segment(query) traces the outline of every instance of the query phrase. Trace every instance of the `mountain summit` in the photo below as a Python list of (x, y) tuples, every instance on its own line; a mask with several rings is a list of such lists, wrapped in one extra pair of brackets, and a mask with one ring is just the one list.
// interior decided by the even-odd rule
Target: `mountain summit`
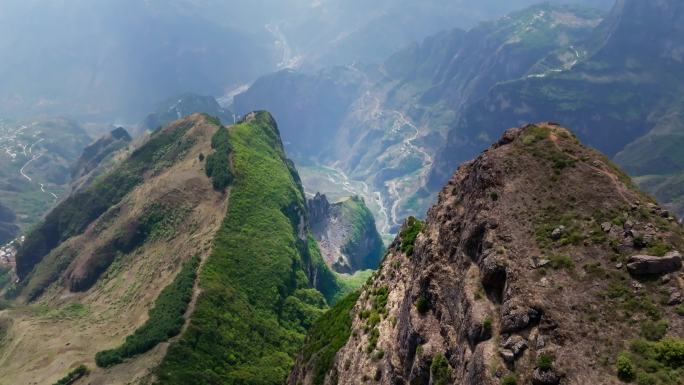
[(581, 145), (571, 132), (551, 122), (508, 130), (499, 141), (474, 160), (462, 165), (442, 190), (437, 204), (429, 210), (425, 223), (412, 218), (406, 222), (377, 273), (357, 296), (343, 301), (313, 326), (297, 365), (289, 380), (290, 384), (357, 384), (362, 380), (385, 384), (463, 384), (472, 385), (519, 384), (615, 384), (638, 377), (641, 383), (667, 384), (680, 382), (684, 355), (684, 327), (682, 301), (681, 251), (684, 244), (682, 229), (665, 210), (634, 188), (628, 178), (599, 153)]

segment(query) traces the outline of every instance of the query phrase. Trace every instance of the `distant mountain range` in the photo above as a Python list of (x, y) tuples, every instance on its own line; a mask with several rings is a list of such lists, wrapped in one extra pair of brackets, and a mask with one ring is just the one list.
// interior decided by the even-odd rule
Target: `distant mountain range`
[(381, 220), (387, 210), (390, 226), (396, 228), (405, 215), (422, 215), (435, 193), (459, 163), (475, 155), (506, 127), (533, 121), (555, 120), (575, 128), (581, 139), (616, 159), (641, 185), (682, 215), (682, 157), (677, 149), (680, 138), (683, 65), (682, 3), (672, 1), (646, 2), (619, 0), (608, 14), (577, 6), (538, 5), (466, 31), (460, 29), (439, 33), (390, 56), (381, 66), (332, 67), (316, 72), (283, 71), (259, 79), (249, 90), (235, 97), (234, 107), (237, 111), (268, 107), (280, 120), (284, 139), (294, 158), (338, 167), (353, 179), (367, 183), (384, 198), (385, 205), (374, 210)]
[[(170, 96), (189, 92), (220, 97), (264, 74), (286, 67), (317, 68), (328, 65), (379, 61), (406, 44), (442, 30), (456, 26), (467, 27), (537, 2), (533, 0), (500, 1), (496, 0), (429, 0), (418, 3), (406, 0), (358, 1), (324, 0), (310, 1), (288, 0), (231, 1), (209, 0), (171, 0), (162, 2), (133, 0), (73, 0), (55, 3), (38, 0), (6, 0), (3, 4), (0, 22), (0, 116), (19, 119), (42, 115), (70, 116), (82, 121), (129, 122), (138, 121), (160, 101)], [(602, 6), (612, 0), (600, 0)]]

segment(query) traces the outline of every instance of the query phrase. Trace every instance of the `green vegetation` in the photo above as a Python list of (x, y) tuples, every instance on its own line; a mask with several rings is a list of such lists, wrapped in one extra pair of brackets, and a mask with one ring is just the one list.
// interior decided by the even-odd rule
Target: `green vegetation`
[(446, 385), (451, 378), (452, 370), (444, 354), (440, 353), (433, 357), (430, 369), (431, 377), (431, 383), (434, 385)]
[(85, 316), (89, 313), (88, 307), (78, 302), (73, 302), (59, 308), (51, 308), (45, 305), (39, 305), (33, 309), (35, 315), (42, 318), (53, 320), (59, 320), (81, 318)]
[(680, 339), (666, 339), (655, 342), (643, 340), (635, 340), (630, 343), (630, 352), (623, 352), (618, 356), (617, 363), (617, 372), (619, 378), (626, 381), (630, 381), (636, 379), (639, 385), (679, 385), (684, 372), (684, 340)]
[(611, 305), (614, 309), (622, 311), (622, 314), (618, 314), (619, 318), (626, 321), (637, 313), (645, 315), (654, 321), (660, 320), (662, 316), (662, 310), (655, 302), (651, 296), (644, 292), (634, 293), (628, 285), (629, 279), (628, 275), (615, 272), (611, 274), (608, 289), (605, 293), (606, 299), (611, 301), (606, 304)]
[(429, 300), (423, 295), (421, 295), (417, 300), (415, 304), (417, 311), (421, 314), (425, 314), (429, 310), (430, 306)]
[(206, 163), (205, 167), (206, 175), (211, 178), (214, 189), (219, 190), (223, 190), (233, 182), (233, 174), (231, 170), (230, 158), (232, 150), (229, 133), (226, 127), (221, 126), (212, 138), (211, 146), (214, 152), (206, 157)]
[(423, 222), (412, 216), (408, 218), (406, 227), (402, 230), (400, 234), (401, 242), (401, 248), (402, 252), (409, 256), (413, 256), (415, 241), (418, 235), (422, 230), (424, 226)]
[(517, 377), (513, 374), (508, 374), (503, 377), (501, 383), (503, 385), (517, 385)]
[(159, 384), (249, 384), (253, 385), (282, 384), (294, 363), (293, 356), (304, 344), (304, 330), (321, 304), (318, 297), (307, 291), (312, 285), (319, 289), (329, 302), (335, 299), (339, 286), (335, 276), (326, 268), (313, 238), (301, 239), (300, 226), (305, 210), (304, 196), (297, 173), (285, 156), (275, 123), (268, 113), (261, 112), (227, 130), (233, 150), (233, 168), (235, 176), (231, 189), (230, 203), (223, 223), (215, 236), (213, 249), (198, 278), (202, 290), (188, 328), (178, 341), (173, 343), (157, 371)]
[(632, 360), (628, 354), (623, 352), (618, 356), (616, 366), (617, 364), (617, 372), (618, 376), (621, 380), (628, 381), (632, 381), (635, 377), (635, 371), (634, 364)]
[(679, 305), (675, 307), (675, 312), (680, 316), (684, 316), (684, 305)]
[(343, 297), (356, 291), (363, 286), (374, 273), (376, 271), (368, 269), (370, 270), (361, 270), (356, 272), (352, 275), (338, 274), (337, 278), (339, 286), (339, 290), (338, 294), (335, 298)]
[(330, 370), (333, 364), (335, 355), (347, 342), (351, 334), (352, 320), (352, 316), (351, 312), (359, 297), (359, 292), (357, 291), (340, 300), (334, 307), (325, 313), (317, 320), (314, 323), (310, 329), (303, 348), (303, 360), (314, 369), (314, 378), (313, 383), (316, 385), (323, 385), (326, 375)]
[(52, 385), (69, 385), (73, 384), (78, 380), (83, 377), (88, 375), (89, 371), (87, 367), (83, 365), (81, 365), (76, 368), (70, 372), (64, 377)]
[(171, 284), (162, 291), (156, 301), (154, 306), (149, 312), (149, 319), (131, 335), (127, 337), (123, 345), (114, 349), (98, 352), (95, 357), (97, 366), (108, 367), (123, 362), (123, 360), (148, 351), (155, 347), (159, 343), (179, 334), (185, 321), (183, 316), (192, 297), (192, 293), (200, 261), (199, 257), (194, 257), (193, 259), (185, 263), (182, 269)]
[(669, 252), (673, 250), (672, 246), (666, 243), (659, 239), (657, 239), (647, 244), (646, 251), (648, 254), (658, 256), (664, 256)]
[(668, 323), (665, 321), (660, 321), (656, 322), (651, 320), (647, 320), (643, 322), (641, 329), (641, 335), (645, 338), (650, 341), (656, 341), (660, 340), (664, 337), (667, 332), (668, 327)]
[(353, 259), (364, 263), (358, 268), (365, 269), (373, 269), (377, 268), (384, 249), (382, 239), (376, 228), (375, 221), (372, 213), (361, 198), (356, 196), (334, 205), (339, 207), (341, 217), (346, 218), (351, 225), (351, 231), (345, 243), (342, 247), (342, 251)]
[(534, 125), (527, 127), (524, 134), (522, 137), (522, 143), (526, 146), (530, 146), (537, 143), (549, 138), (550, 134), (550, 130), (547, 128)]
[[(538, 245), (542, 250), (549, 250), (553, 248), (570, 245), (578, 245), (586, 238), (582, 228), (581, 219), (577, 213), (572, 210), (565, 211), (555, 206), (547, 206), (538, 217), (535, 224), (535, 238)], [(564, 230), (556, 240), (552, 236), (553, 231), (563, 225)]]
[(490, 336), (492, 335), (493, 321), (491, 316), (489, 316), (484, 320), (483, 325), (483, 331), (485, 335)]
[[(184, 219), (188, 211), (181, 207), (177, 207), (156, 202), (143, 209), (145, 210), (139, 219), (139, 223), (136, 230), (136, 237), (138, 240), (135, 246), (142, 244), (146, 239), (155, 240), (164, 240), (172, 238), (176, 234), (176, 230), (178, 226)], [(121, 251), (126, 252), (127, 247), (123, 247)]]
[(549, 258), (550, 263), (549, 264), (552, 268), (557, 270), (562, 269), (573, 269), (575, 265), (573, 260), (569, 256), (561, 255), (554, 255)]
[[(527, 127), (522, 137), (522, 144), (529, 149), (532, 154), (537, 157), (542, 158), (550, 162), (555, 173), (558, 174), (564, 169), (568, 167), (572, 167), (576, 164), (576, 160), (566, 154), (561, 150), (555, 146), (547, 143), (542, 143), (551, 136), (551, 129), (534, 125)], [(562, 137), (567, 137), (566, 132), (560, 131), (556, 134)]]
[(379, 330), (377, 326), (384, 317), (386, 317), (388, 312), (386, 308), (389, 292), (388, 287), (384, 286), (371, 291), (369, 297), (371, 301), (371, 308), (362, 310), (359, 314), (359, 318), (366, 320), (364, 327), (364, 332), (369, 333), (369, 342), (366, 351), (371, 354), (376, 347), (379, 337)]
[(540, 354), (538, 358), (537, 359), (536, 364), (537, 368), (538, 368), (543, 371), (548, 371), (552, 369), (553, 367), (553, 357), (549, 355), (545, 354)]
[(136, 150), (122, 163), (111, 172), (99, 178), (87, 189), (69, 197), (48, 214), (42, 223), (29, 232), (24, 243), (18, 251), (17, 258), (17, 274), (22, 278), (26, 277), (36, 264), (55, 247), (66, 239), (83, 232), (88, 225), (113, 206), (145, 179), (145, 174), (158, 172), (171, 164), (185, 153), (192, 143), (183, 139), (183, 135), (192, 127), (193, 122), (183, 122), (168, 127), (153, 134), (149, 141)]

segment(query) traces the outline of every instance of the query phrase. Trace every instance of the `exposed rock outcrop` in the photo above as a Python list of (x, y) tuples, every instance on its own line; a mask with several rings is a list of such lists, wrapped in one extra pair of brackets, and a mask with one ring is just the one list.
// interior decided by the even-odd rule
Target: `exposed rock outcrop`
[(659, 275), (679, 271), (682, 267), (682, 256), (677, 252), (672, 252), (662, 257), (647, 255), (636, 255), (629, 258), (627, 268), (632, 275)]
[(337, 203), (329, 203), (325, 195), (318, 194), (307, 202), (312, 231), (321, 248), (326, 263), (334, 270), (341, 273), (352, 273), (359, 270), (372, 269), (377, 268), (384, 248), (381, 237), (377, 230), (373, 216), (362, 198), (356, 196)]
[[(681, 279), (664, 279), (655, 284), (635, 281), (623, 266), (630, 256), (664, 250), (681, 250), (684, 244), (681, 226), (649, 209), (655, 204), (633, 187), (629, 179), (600, 154), (581, 145), (571, 132), (554, 124), (539, 124), (508, 130), (500, 141), (474, 160), (461, 166), (440, 194), (438, 203), (429, 210), (424, 227), (406, 223), (375, 276), (367, 283), (351, 312), (350, 337), (327, 364), (305, 349), (289, 379), (289, 384), (357, 384), (367, 381), (386, 385), (415, 384), (498, 385), (514, 377), (518, 384), (619, 384), (614, 360), (641, 334), (638, 320), (657, 317), (669, 324), (668, 337), (681, 338), (684, 334), (684, 321), (661, 301), (663, 291), (681, 292)], [(306, 346), (332, 346), (311, 336)]]

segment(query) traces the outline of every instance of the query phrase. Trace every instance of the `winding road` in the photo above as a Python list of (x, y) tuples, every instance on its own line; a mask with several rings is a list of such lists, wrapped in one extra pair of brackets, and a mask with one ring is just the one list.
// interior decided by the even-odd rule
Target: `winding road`
[[(43, 141), (44, 139), (43, 137), (29, 146), (25, 145), (23, 148), (24, 155), (29, 159), (22, 167), (19, 171), (20, 174), (31, 183), (34, 183), (33, 179), (25, 173), (25, 169), (33, 162), (41, 158), (45, 153), (41, 153), (36, 155), (33, 154), (33, 149), (35, 145)], [(44, 183), (34, 182), (39, 184), (41, 192), (51, 196), (55, 202), (58, 198), (57, 195), (45, 189)], [(26, 151), (28, 147), (28, 152)]]

